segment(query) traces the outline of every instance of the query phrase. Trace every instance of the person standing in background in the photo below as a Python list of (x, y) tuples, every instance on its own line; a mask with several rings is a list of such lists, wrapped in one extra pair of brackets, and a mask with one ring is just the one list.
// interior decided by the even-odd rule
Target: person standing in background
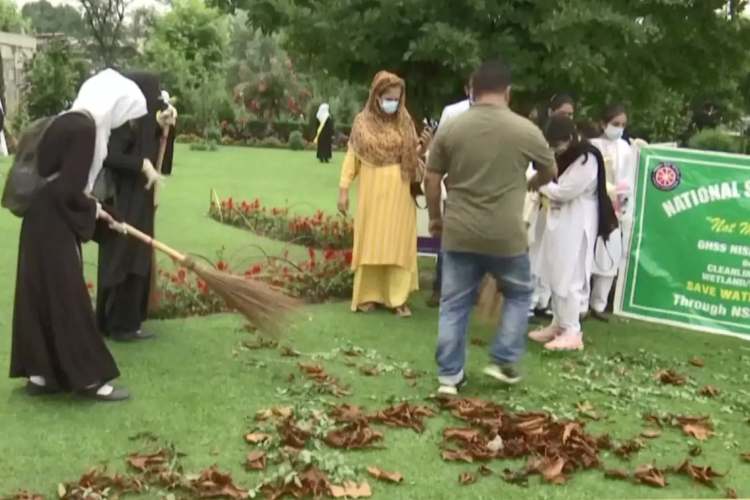
[[(484, 63), (472, 76), (472, 95), (474, 99), (471, 109), (448, 123), (438, 133), (430, 150), (426, 187), (431, 234), (442, 237), (443, 255), (443, 282), (436, 358), (438, 366), (439, 394), (456, 395), (465, 382), (466, 340), (470, 315), (483, 279), (488, 273), (496, 280), (504, 298), (502, 319), (490, 352), (491, 364), (483, 371), (487, 375), (506, 384), (514, 384), (522, 380), (516, 365), (525, 351), (528, 322), (527, 314), (533, 289), (529, 266), (527, 233), (522, 214), (526, 189), (536, 190), (554, 178), (556, 171), (554, 156), (540, 130), (527, 119), (509, 109), (511, 73), (507, 65), (499, 60)], [(448, 193), (445, 212), (441, 214), (440, 184), (445, 176)], [(539, 172), (528, 182), (525, 175), (529, 162), (534, 162)]]
[(322, 163), (329, 163), (332, 157), (332, 151), (334, 132), (335, 130), (333, 118), (330, 113), (330, 106), (326, 102), (320, 105), (316, 117), (319, 124), (314, 142), (317, 146), (317, 158)]
[(418, 290), (416, 204), (411, 193), (411, 184), (421, 182), (423, 175), (420, 157), (429, 144), (421, 145), (414, 123), (406, 108), (405, 82), (396, 75), (381, 70), (373, 79), (367, 104), (354, 120), (348, 150), (342, 167), (338, 205), (339, 211), (345, 215), (349, 208), (349, 189), (355, 178), (360, 177), (357, 208), (354, 220), (354, 239), (352, 268), (355, 274), (351, 310), (361, 312), (371, 312), (379, 306), (385, 307), (404, 319), (411, 316), (408, 300), (411, 293)]
[[(162, 131), (156, 120), (157, 114), (167, 106), (160, 98), (160, 81), (154, 73), (128, 73), (124, 75), (135, 82), (146, 97), (148, 114), (135, 122), (125, 124), (112, 132), (108, 148), (109, 153), (104, 162), (104, 169), (113, 185), (112, 199), (101, 200), (113, 206), (116, 212), (125, 222), (149, 235), (153, 235), (155, 214), (154, 191), (161, 178), (154, 165), (158, 163), (159, 145)], [(136, 240), (113, 232), (100, 236), (99, 253), (97, 303), (97, 323), (101, 332), (116, 341), (132, 341), (150, 339), (154, 335), (141, 329), (146, 318), (152, 270), (152, 249)]]
[(606, 240), (618, 225), (611, 202), (606, 192), (606, 175), (604, 169), (604, 162), (598, 149), (579, 136), (574, 121), (563, 114), (551, 117), (544, 134), (555, 152), (559, 173), (556, 181), (540, 188), (540, 193), (548, 199), (550, 204), (542, 243), (539, 273), (552, 289), (553, 320), (550, 325), (529, 334), (531, 340), (544, 344), (545, 349), (555, 351), (583, 350), (584, 346), (580, 320), (580, 304), (592, 271), (594, 247), (598, 235)]

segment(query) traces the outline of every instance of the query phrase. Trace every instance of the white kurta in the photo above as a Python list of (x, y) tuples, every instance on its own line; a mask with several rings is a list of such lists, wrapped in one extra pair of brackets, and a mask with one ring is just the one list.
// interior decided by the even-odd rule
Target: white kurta
[[(592, 139), (592, 144), (600, 150), (604, 159), (607, 182), (607, 192), (612, 200), (615, 207), (619, 206), (618, 215), (621, 221), (631, 210), (632, 203), (627, 203), (631, 196), (635, 172), (630, 144), (622, 139), (612, 141), (606, 138)], [(624, 250), (622, 229), (619, 227), (611, 233), (607, 242), (601, 238), (597, 239), (594, 255), (593, 274), (598, 276), (615, 277), (618, 273)]]
[(575, 292), (572, 287), (579, 282), (581, 287), (591, 276), (593, 260), (593, 250), (598, 224), (598, 206), (596, 193), (597, 177), (597, 161), (593, 155), (587, 155), (585, 163), (583, 156), (573, 162), (559, 178), (557, 183), (550, 183), (540, 189), (540, 193), (551, 200), (541, 247), (539, 273), (555, 294), (561, 297), (566, 297)]

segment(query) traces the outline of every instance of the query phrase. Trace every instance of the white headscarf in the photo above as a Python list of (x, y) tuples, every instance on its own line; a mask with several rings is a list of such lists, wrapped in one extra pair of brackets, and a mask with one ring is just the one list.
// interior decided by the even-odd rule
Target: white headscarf
[(320, 105), (320, 106), (316, 116), (320, 124), (323, 124), (330, 116), (330, 108), (329, 104), (325, 103), (324, 103)]
[(93, 118), (96, 125), (96, 138), (94, 155), (85, 192), (90, 192), (107, 156), (107, 147), (112, 130), (118, 128), (131, 120), (137, 119), (146, 115), (148, 111), (145, 97), (137, 85), (117, 72), (111, 69), (107, 69), (86, 80), (81, 87), (77, 97), (72, 106), (70, 111), (87, 111)]

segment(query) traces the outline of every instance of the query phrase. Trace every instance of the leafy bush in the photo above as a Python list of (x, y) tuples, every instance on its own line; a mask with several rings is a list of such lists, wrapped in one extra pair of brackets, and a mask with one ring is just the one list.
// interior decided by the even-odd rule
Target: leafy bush
[(175, 142), (185, 144), (192, 144), (200, 142), (203, 140), (199, 135), (193, 134), (187, 133), (189, 134), (180, 134), (175, 137)]
[(218, 221), (227, 224), (248, 229), (260, 235), (279, 240), (291, 242), (309, 247), (324, 249), (347, 249), (353, 246), (353, 225), (351, 220), (338, 216), (328, 216), (319, 210), (311, 217), (290, 215), (288, 208), (269, 208), (262, 206), (259, 200), (236, 202), (231, 198), (220, 201), (219, 205), (212, 201), (209, 210), (209, 216)]
[(217, 143), (221, 142), (222, 138), (221, 130), (219, 128), (216, 124), (212, 123), (205, 127), (204, 131), (203, 136), (208, 142), (212, 142)]
[(304, 140), (302, 132), (298, 131), (295, 131), (290, 134), (288, 144), (290, 149), (294, 151), (300, 151), (304, 150), (306, 145), (306, 141)]
[(704, 129), (689, 140), (688, 144), (690, 148), (704, 150), (734, 153), (741, 153), (741, 148), (739, 140), (735, 137), (719, 129)]
[(200, 142), (193, 143), (189, 146), (191, 151), (204, 152), (214, 152), (218, 150), (218, 144), (213, 141), (202, 141)]
[(274, 136), (271, 136), (257, 141), (257, 146), (262, 148), (277, 149), (282, 149), (286, 148), (286, 144), (278, 138)]

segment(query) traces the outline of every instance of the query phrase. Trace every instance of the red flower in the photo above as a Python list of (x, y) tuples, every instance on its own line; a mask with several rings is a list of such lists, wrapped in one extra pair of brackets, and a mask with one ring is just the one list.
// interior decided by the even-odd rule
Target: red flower
[(232, 198), (231, 197), (227, 199), (227, 208), (230, 210), (232, 210), (234, 206), (234, 203)]
[(351, 265), (353, 260), (353, 253), (351, 250), (347, 250), (344, 255), (346, 264), (349, 265)]
[(327, 249), (324, 254), (324, 258), (326, 261), (330, 261), (336, 258), (336, 251), (332, 249)]
[(256, 264), (245, 273), (246, 277), (252, 277), (257, 275), (261, 273), (262, 272), (262, 268), (260, 264)]
[(316, 258), (316, 254), (314, 249), (311, 247), (309, 247), (308, 250), (308, 254), (311, 261), (314, 262)]

